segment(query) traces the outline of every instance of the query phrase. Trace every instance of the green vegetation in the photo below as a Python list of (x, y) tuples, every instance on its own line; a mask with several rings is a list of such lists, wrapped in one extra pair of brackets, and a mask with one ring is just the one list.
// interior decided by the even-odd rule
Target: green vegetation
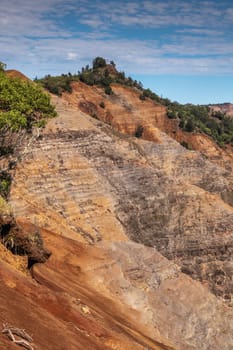
[(77, 74), (72, 74), (70, 73), (59, 76), (51, 77), (53, 76), (47, 75), (41, 79), (35, 79), (35, 81), (48, 90), (52, 93), (60, 95), (64, 92), (72, 92), (72, 81), (80, 81), (86, 84), (91, 86), (96, 85), (102, 87), (107, 95), (113, 94), (111, 86), (112, 83), (117, 83), (128, 86), (136, 88), (142, 90), (142, 84), (133, 79), (129, 77), (127, 78), (124, 72), (118, 72), (115, 67), (115, 64), (112, 60), (109, 65), (104, 58), (100, 57), (96, 57), (92, 63), (92, 68), (88, 65), (82, 67), (80, 72), (79, 70)]
[(0, 70), (0, 131), (7, 129), (13, 131), (17, 131), (24, 128), (30, 130), (33, 126), (40, 125), (42, 121), (47, 119), (56, 115), (54, 108), (50, 103), (50, 99), (48, 94), (44, 93), (40, 87), (34, 83), (17, 78), (9, 78), (2, 68)]
[(140, 96), (138, 97), (142, 100), (146, 100), (146, 98), (149, 98), (155, 101), (156, 102), (161, 103), (161, 98), (156, 94), (149, 89), (145, 89), (141, 88), (142, 92)]
[(160, 103), (164, 104), (167, 108), (169, 118), (177, 119), (179, 122), (179, 127), (188, 132), (199, 132), (204, 133), (208, 135), (214, 139), (220, 146), (224, 146), (224, 144), (233, 144), (233, 119), (220, 112), (216, 113), (212, 111), (208, 106), (203, 105), (199, 105), (187, 104), (183, 105), (176, 102), (171, 102), (170, 100), (161, 98)]
[(93, 61), (93, 70), (100, 68), (106, 67), (107, 65), (106, 60), (104, 58), (100, 57), (96, 57)]
[(13, 155), (4, 169), (0, 171), (0, 196), (7, 199), (11, 183), (11, 171), (17, 159), (16, 153), (17, 148), (24, 138), (28, 136), (34, 126), (40, 127), (45, 125), (47, 119), (55, 116), (56, 114), (54, 107), (50, 103), (50, 98), (48, 94), (44, 92), (40, 86), (32, 82), (18, 78), (9, 77), (5, 71), (6, 65), (0, 61), (0, 157), (4, 156)]
[(72, 92), (71, 83), (74, 79), (74, 75), (73, 77), (70, 73), (68, 74), (63, 74), (60, 76), (56, 76), (54, 77), (50, 75), (46, 75), (43, 79), (37, 80), (39, 79), (35, 79), (35, 83), (36, 82), (42, 85), (42, 87), (43, 87), (52, 93), (57, 95), (61, 96), (64, 91), (66, 91), (70, 93)]
[(142, 89), (142, 92), (139, 97), (142, 101), (148, 99), (146, 98), (152, 99), (155, 103), (159, 103), (167, 107), (167, 114), (168, 118), (177, 120), (180, 128), (187, 132), (197, 132), (204, 133), (211, 137), (222, 147), (226, 144), (233, 144), (233, 119), (220, 112), (213, 112), (209, 107), (205, 105), (181, 104), (177, 102), (173, 102), (166, 98), (160, 97), (149, 89)]
[(112, 60), (108, 65), (104, 59), (100, 57), (96, 57), (93, 61), (91, 69), (88, 65), (80, 70), (81, 72), (79, 71), (77, 76), (74, 76), (75, 79), (78, 79), (88, 85), (97, 85), (104, 88), (105, 93), (108, 95), (114, 94), (113, 93), (111, 86), (112, 83), (116, 83), (127, 86), (134, 87), (138, 89), (142, 89), (142, 84), (133, 79), (129, 77), (126, 77), (124, 72), (118, 72), (116, 69), (115, 64)]

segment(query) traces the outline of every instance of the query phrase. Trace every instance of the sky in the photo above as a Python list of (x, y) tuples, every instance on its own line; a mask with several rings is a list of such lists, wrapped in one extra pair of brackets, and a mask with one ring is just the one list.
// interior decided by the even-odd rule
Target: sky
[(233, 102), (233, 2), (229, 0), (209, 0), (205, 1), (197, 0), (112, 0), (108, 1), (92, 0), (0, 0), (0, 61), (6, 63), (8, 69), (17, 69), (31, 78), (42, 77), (47, 74), (56, 75), (69, 72), (75, 73), (87, 64), (91, 65), (94, 58), (100, 56), (114, 61), (118, 70), (123, 71), (129, 76), (141, 82), (145, 88), (149, 88), (159, 95), (181, 103), (189, 103), (200, 104)]

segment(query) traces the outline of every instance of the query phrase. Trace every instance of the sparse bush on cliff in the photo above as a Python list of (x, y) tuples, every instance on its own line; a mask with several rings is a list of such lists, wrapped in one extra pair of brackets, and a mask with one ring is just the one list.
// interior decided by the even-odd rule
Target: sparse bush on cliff
[(168, 107), (168, 118), (175, 118), (179, 120), (179, 127), (187, 132), (201, 132), (206, 134), (214, 139), (220, 146), (224, 146), (224, 144), (229, 143), (233, 144), (233, 119), (227, 116), (220, 112), (216, 113), (211, 111), (210, 107), (203, 105), (197, 105), (187, 104), (183, 105), (176, 102), (171, 102), (170, 100), (161, 98), (160, 103)]
[(138, 97), (142, 100), (146, 100), (144, 99), (149, 98), (155, 101), (155, 102), (159, 102), (159, 104), (161, 100), (160, 97), (149, 89), (143, 89), (142, 87), (142, 94)]
[(52, 93), (60, 96), (64, 92), (66, 91), (70, 93), (72, 92), (71, 82), (76, 79), (70, 74), (63, 74), (60, 76), (56, 76), (54, 77), (50, 75), (46, 75), (44, 78), (40, 79), (35, 79), (35, 82), (39, 83), (45, 88)]
[(77, 81), (79, 80), (84, 83), (91, 86), (96, 85), (104, 88), (106, 94), (112, 94), (111, 84), (116, 83), (135, 88), (143, 90), (142, 83), (132, 79), (131, 77), (126, 77), (124, 72), (117, 72), (114, 61), (110, 61), (109, 65), (104, 58), (100, 57), (96, 57), (92, 63), (92, 68), (88, 65), (82, 67), (80, 72), (79, 70), (77, 74), (72, 74), (70, 73), (59, 76), (51, 77), (53, 76), (48, 75), (41, 79), (36, 79), (35, 81), (40, 84), (47, 89), (52, 93), (59, 95), (66, 91), (68, 92), (72, 92), (72, 81)]
[(113, 91), (110, 85), (106, 86), (104, 90), (107, 95), (109, 95), (113, 94)]

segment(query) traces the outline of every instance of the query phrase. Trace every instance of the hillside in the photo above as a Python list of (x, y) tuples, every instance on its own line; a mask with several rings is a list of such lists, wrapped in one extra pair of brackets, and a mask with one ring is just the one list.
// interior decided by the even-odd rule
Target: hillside
[[(11, 172), (12, 180), (7, 203), (3, 201), (0, 209), (2, 246), (0, 250), (1, 270), (1, 286), (0, 321), (25, 330), (33, 337), (34, 349), (49, 349), (182, 350), (231, 350), (233, 341), (232, 277), (233, 263), (232, 259), (233, 199), (232, 155), (230, 147), (220, 148), (212, 138), (202, 133), (187, 132), (178, 127), (176, 120), (168, 117), (166, 107), (148, 98), (140, 98), (142, 92), (137, 87), (111, 82), (111, 94), (106, 93), (103, 87), (95, 84), (91, 86), (80, 80), (71, 82), (72, 92), (63, 92), (60, 96), (50, 95), (58, 115), (48, 121), (44, 129), (34, 133), (18, 147), (17, 163)], [(18, 347), (1, 334), (0, 341), (2, 347), (13, 350)], [(182, 142), (192, 143), (193, 151), (182, 146)]]
[[(233, 119), (223, 111), (214, 108), (208, 105), (199, 105), (187, 104), (183, 105), (177, 102), (173, 102), (167, 98), (160, 97), (149, 89), (143, 88), (142, 82), (138, 82), (130, 77), (126, 77), (125, 73), (117, 70), (114, 62), (112, 61), (108, 64), (104, 58), (100, 57), (96, 57), (92, 63), (92, 68), (88, 65), (84, 67), (78, 73), (73, 75), (70, 73), (55, 77), (48, 75), (41, 79), (35, 81), (51, 92), (60, 96), (65, 92), (72, 93), (75, 82), (82, 82), (89, 86), (94, 86), (99, 88), (108, 96), (114, 98), (115, 94), (113, 90), (113, 84), (132, 88), (131, 91), (137, 92), (136, 96), (142, 101), (150, 101), (152, 105), (162, 105), (166, 111), (167, 119), (171, 119), (171, 122), (165, 121), (170, 126), (172, 126), (170, 136), (175, 138), (184, 146), (190, 149), (197, 149), (197, 143), (200, 148), (199, 133), (205, 140), (209, 139), (222, 148), (232, 147), (233, 143)], [(137, 136), (142, 136), (142, 128), (139, 124), (137, 132)], [(98, 118), (98, 115), (89, 107), (91, 114)], [(99, 105), (103, 110), (105, 106), (102, 100)], [(138, 100), (135, 104), (138, 105)]]
[(156, 103), (151, 99), (141, 100), (139, 91), (127, 86), (116, 84), (111, 85), (113, 93), (112, 95), (105, 94), (102, 88), (97, 86), (92, 87), (82, 82), (72, 82), (72, 94), (65, 92), (63, 98), (69, 106), (81, 111), (110, 125), (116, 130), (135, 137), (158, 143), (160, 143), (159, 130), (165, 133), (177, 141), (182, 145), (191, 150), (195, 150), (199, 151), (213, 161), (221, 163), (223, 159), (227, 162), (232, 162), (232, 148), (230, 144), (226, 145), (224, 148), (219, 146), (211, 137), (204, 133), (196, 132), (187, 132), (179, 127), (179, 122), (175, 119), (170, 119), (167, 114), (167, 108), (163, 105)]

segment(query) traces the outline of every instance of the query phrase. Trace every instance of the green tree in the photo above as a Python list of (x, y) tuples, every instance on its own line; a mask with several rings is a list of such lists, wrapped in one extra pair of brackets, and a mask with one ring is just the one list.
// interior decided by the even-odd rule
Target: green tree
[(0, 130), (7, 129), (14, 131), (25, 128), (29, 130), (35, 125), (42, 120), (55, 116), (56, 114), (54, 107), (50, 103), (50, 99), (49, 95), (43, 92), (40, 86), (34, 83), (17, 78), (11, 78), (4, 74), (3, 74), (0, 81)]
[(92, 66), (93, 64), (93, 69), (97, 69), (99, 68), (106, 67), (107, 64), (105, 59), (101, 57), (96, 57), (93, 61)]

